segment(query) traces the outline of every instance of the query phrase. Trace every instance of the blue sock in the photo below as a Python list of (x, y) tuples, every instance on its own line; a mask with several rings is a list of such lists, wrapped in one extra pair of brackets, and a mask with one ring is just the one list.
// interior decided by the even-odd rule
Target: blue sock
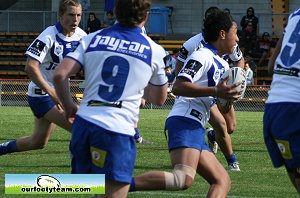
[(227, 163), (230, 164), (236, 162), (237, 160), (235, 155), (234, 152), (228, 157), (225, 156)]
[(0, 155), (8, 154), (10, 153), (17, 152), (16, 144), (16, 140), (14, 140), (0, 144)]
[(138, 128), (135, 128), (135, 132), (136, 132), (134, 136), (135, 141), (136, 140), (141, 137), (139, 132)]
[(132, 177), (132, 180), (131, 180), (129, 192), (133, 192), (136, 191), (135, 182), (134, 177)]

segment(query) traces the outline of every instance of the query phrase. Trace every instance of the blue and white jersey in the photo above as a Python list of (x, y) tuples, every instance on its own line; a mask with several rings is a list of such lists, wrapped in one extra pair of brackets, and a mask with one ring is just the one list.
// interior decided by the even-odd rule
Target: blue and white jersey
[(69, 53), (67, 56), (74, 59), (82, 65), (85, 73), (85, 86), (84, 95), (77, 114), (86, 120), (113, 132), (124, 134), (132, 136), (135, 134), (134, 125), (138, 120), (139, 108), (144, 89), (149, 83), (156, 86), (164, 86), (167, 82), (167, 78), (164, 69), (165, 65), (163, 61), (165, 54), (164, 49), (153, 41), (146, 35), (142, 32), (141, 28), (124, 28), (118, 23), (113, 26), (90, 34), (82, 39), (81, 43), (73, 53)]
[[(228, 63), (217, 54), (217, 49), (209, 44), (205, 44), (204, 47), (192, 53), (185, 62), (184, 66), (176, 78), (184, 77), (194, 84), (208, 87), (217, 85), (221, 77), (225, 71), (229, 69)], [(204, 126), (208, 122), (210, 115), (210, 110), (211, 106), (215, 103), (215, 97), (210, 96), (208, 97), (186, 97), (180, 96), (176, 98), (176, 99), (172, 109), (168, 117), (175, 116), (182, 116), (190, 118), (195, 120), (199, 122)]]
[(268, 93), (269, 95), (266, 103), (291, 102), (300, 103), (300, 49), (300, 34), (299, 36), (300, 28), (300, 9), (298, 9), (289, 16), (289, 20), (284, 32), (284, 35), (280, 52), (276, 59), (274, 69), (274, 73), (270, 91)]
[[(32, 43), (28, 48), (25, 55), (34, 59), (38, 61), (39, 63), (40, 70), (44, 78), (49, 84), (49, 85), (53, 87), (53, 77), (54, 71), (56, 67), (68, 53), (74, 51), (79, 44), (79, 42), (83, 36), (86, 36), (86, 34), (81, 28), (77, 27), (74, 34), (70, 38), (62, 34), (62, 27), (60, 23), (55, 24), (57, 25), (50, 26), (43, 31)], [(32, 82), (30, 82), (28, 89), (28, 96), (40, 96), (40, 94), (36, 95), (34, 90), (39, 87)]]
[[(177, 59), (182, 62), (184, 62), (187, 58), (189, 56), (195, 51), (203, 47), (203, 45), (205, 42), (202, 33), (200, 33), (196, 35), (187, 40), (183, 45), (179, 52), (178, 58)], [(237, 43), (232, 53), (228, 55), (231, 60), (235, 62), (240, 61), (243, 56), (243, 55), (238, 45)]]

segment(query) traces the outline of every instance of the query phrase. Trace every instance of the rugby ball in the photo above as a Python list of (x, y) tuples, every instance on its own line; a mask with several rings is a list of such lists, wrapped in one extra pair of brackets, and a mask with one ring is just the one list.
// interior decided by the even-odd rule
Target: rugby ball
[(59, 180), (52, 176), (48, 175), (40, 175), (37, 179), (37, 184), (38, 186), (43, 188), (47, 187), (51, 187), (60, 188), (61, 184), (60, 184)]
[[(238, 82), (241, 82), (241, 84), (233, 89), (238, 90), (242, 90), (242, 92), (241, 96), (243, 96), (246, 89), (246, 76), (245, 71), (243, 68), (239, 67), (233, 67), (229, 69), (221, 76), (220, 82), (221, 82), (228, 77), (227, 84), (227, 85), (231, 85)], [(232, 104), (233, 101), (220, 98), (218, 98), (218, 103), (223, 106), (227, 106), (231, 104)]]

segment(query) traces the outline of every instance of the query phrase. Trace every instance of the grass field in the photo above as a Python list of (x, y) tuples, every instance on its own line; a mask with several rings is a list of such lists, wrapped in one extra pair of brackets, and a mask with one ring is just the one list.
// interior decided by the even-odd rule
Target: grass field
[[(241, 172), (229, 172), (232, 183), (231, 191), (227, 197), (232, 198), (269, 197), (276, 198), (288, 198), (299, 197), (295, 190), (292, 186), (285, 172), (284, 168), (274, 169), (272, 165), (265, 147), (262, 136), (262, 119), (263, 113), (259, 112), (237, 112), (237, 116), (238, 124), (237, 129), (232, 136), (233, 147), (240, 163)], [(59, 128), (57, 128), (50, 140), (48, 146), (42, 150), (19, 153), (12, 154), (0, 157), (0, 198), (31, 197), (89, 197), (86, 195), (4, 195), (4, 178), (6, 173), (15, 174), (49, 174), (53, 173), (62, 174), (68, 174), (70, 171), (70, 162), (68, 149), (70, 134)], [(163, 131), (164, 122), (169, 110), (142, 110), (139, 124), (139, 128), (144, 138), (154, 143), (151, 144), (139, 144), (137, 150), (137, 157), (135, 174), (139, 174), (151, 170), (170, 170), (170, 164), (166, 141)], [(22, 135), (31, 134), (33, 123), (33, 117), (29, 107), (0, 107), (1, 127), (1, 132), (0, 141), (2, 142), (13, 139)], [(200, 197), (204, 197), (208, 189), (208, 184), (199, 176), (197, 176), (193, 187), (185, 191), (150, 191), (130, 193), (128, 198), (147, 198)], [(217, 152), (217, 158), (226, 166), (225, 160), (221, 152)]]

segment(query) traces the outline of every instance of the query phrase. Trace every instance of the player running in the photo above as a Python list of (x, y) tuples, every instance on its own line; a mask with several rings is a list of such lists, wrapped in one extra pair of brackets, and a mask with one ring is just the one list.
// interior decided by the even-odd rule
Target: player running
[(78, 26), (80, 22), (82, 14), (82, 8), (79, 0), (61, 0), (59, 6), (59, 21), (56, 25), (46, 28), (33, 42), (26, 51), (27, 60), (25, 70), (30, 78), (31, 80), (28, 89), (28, 103), (35, 117), (34, 120), (34, 129), (32, 135), (18, 138), (18, 139), (7, 142), (0, 145), (0, 155), (17, 152), (39, 149), (44, 148), (56, 126), (57, 125), (71, 132), (71, 125), (66, 119), (63, 109), (54, 89), (52, 79), (54, 71), (56, 70), (58, 65), (62, 60), (64, 56), (70, 52), (74, 51), (82, 37), (87, 34), (80, 28)]
[[(94, 32), (83, 38), (81, 43), (76, 50), (65, 58), (55, 73), (54, 80), (56, 91), (66, 111), (67, 118), (73, 123), (70, 150), (72, 154), (72, 173), (81, 174), (106, 174), (105, 197), (116, 198), (126, 198), (133, 173), (136, 154), (136, 143), (134, 138), (135, 132), (134, 127), (138, 120), (139, 110), (142, 97), (147, 101), (157, 105), (162, 105), (167, 97), (167, 79), (164, 69), (165, 65), (163, 61), (165, 50), (143, 33), (142, 28), (147, 20), (151, 3), (147, 0), (115, 0), (115, 12), (118, 23), (111, 27)], [(73, 101), (69, 90), (68, 77), (78, 72), (82, 68), (85, 73), (85, 86), (83, 99), (77, 112), (77, 106)]]
[[(211, 116), (209, 122), (212, 127), (207, 129), (208, 142), (211, 149), (216, 154), (219, 146), (225, 157), (228, 164), (227, 170), (240, 171), (239, 164), (236, 157), (234, 152), (233, 152), (230, 134), (235, 130), (236, 124), (236, 118), (234, 109), (232, 104), (231, 109), (227, 112), (220, 112), (217, 105), (213, 105), (210, 110)], [(191, 38), (185, 42), (180, 50), (176, 65), (175, 74), (177, 75), (180, 71), (185, 61), (189, 55), (203, 47), (205, 44), (204, 37), (203, 33), (199, 33)], [(226, 60), (231, 59), (237, 66), (244, 67), (244, 59), (242, 53), (237, 44), (236, 44), (229, 55), (227, 54), (222, 57)], [(205, 15), (205, 19), (212, 13), (221, 11), (216, 7), (211, 7), (206, 10)]]
[(178, 75), (173, 87), (174, 94), (178, 96), (166, 121), (166, 128), (168, 132), (168, 143), (169, 153), (173, 170), (172, 172), (158, 171), (153, 171), (134, 177), (131, 183), (131, 191), (148, 190), (183, 190), (192, 186), (196, 173), (200, 175), (208, 182), (210, 187), (206, 197), (223, 197), (225, 198), (230, 188), (230, 179), (228, 173), (209, 149), (205, 141), (205, 131), (204, 127), (209, 119), (210, 113), (210, 107), (214, 104), (216, 96), (226, 99), (237, 100), (242, 91), (233, 89), (240, 84), (240, 82), (232, 85), (227, 85), (225, 81), (219, 83), (220, 77), (229, 67), (228, 63), (222, 58), (222, 55), (229, 53), (238, 41), (237, 32), (237, 27), (230, 16), (224, 12), (215, 12), (205, 19), (204, 25), (205, 39), (207, 41), (201, 49), (192, 53), (186, 61), (184, 66)]

